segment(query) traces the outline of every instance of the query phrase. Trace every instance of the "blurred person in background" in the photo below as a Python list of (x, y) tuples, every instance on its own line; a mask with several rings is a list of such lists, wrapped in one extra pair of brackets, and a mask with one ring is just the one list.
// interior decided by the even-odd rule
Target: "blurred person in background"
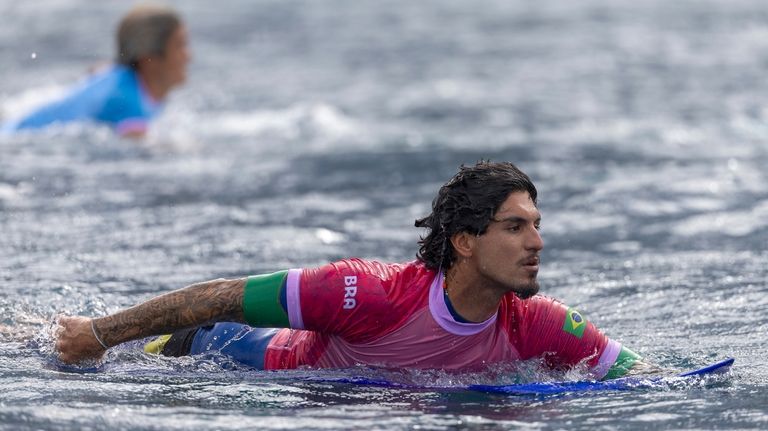
[(150, 121), (159, 114), (170, 91), (184, 83), (190, 58), (187, 31), (178, 14), (170, 8), (158, 6), (142, 5), (131, 10), (120, 21), (117, 32), (117, 53), (115, 63), (94, 73), (68, 91), (64, 97), (37, 108), (30, 113), (3, 126), (5, 132), (42, 128), (50, 125), (74, 122), (95, 122), (109, 125), (121, 136), (136, 138), (142, 137), (146, 134)]

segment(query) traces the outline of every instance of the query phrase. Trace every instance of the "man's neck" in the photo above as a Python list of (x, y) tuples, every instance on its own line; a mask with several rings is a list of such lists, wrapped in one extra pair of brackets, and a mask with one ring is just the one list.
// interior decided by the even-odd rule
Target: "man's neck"
[(137, 71), (138, 76), (147, 92), (155, 101), (163, 101), (171, 89), (168, 85), (167, 86), (161, 76), (150, 69), (146, 68), (139, 68)]
[(493, 316), (497, 311), (504, 293), (503, 291), (494, 289), (488, 286), (488, 281), (476, 274), (470, 274), (469, 271), (463, 270), (459, 262), (446, 271), (445, 284), (446, 292), (451, 303), (456, 312), (465, 319), (471, 322), (482, 322)]

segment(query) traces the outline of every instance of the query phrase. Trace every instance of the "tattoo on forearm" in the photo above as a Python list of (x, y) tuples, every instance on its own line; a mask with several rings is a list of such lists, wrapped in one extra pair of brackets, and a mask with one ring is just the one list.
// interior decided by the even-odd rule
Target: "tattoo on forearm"
[(154, 335), (166, 334), (185, 328), (205, 325), (220, 321), (230, 321), (243, 322), (242, 303), (245, 279), (230, 280), (219, 279), (200, 283), (156, 297), (146, 302), (109, 316), (96, 319), (94, 328), (100, 338), (109, 346), (113, 346), (128, 341)]

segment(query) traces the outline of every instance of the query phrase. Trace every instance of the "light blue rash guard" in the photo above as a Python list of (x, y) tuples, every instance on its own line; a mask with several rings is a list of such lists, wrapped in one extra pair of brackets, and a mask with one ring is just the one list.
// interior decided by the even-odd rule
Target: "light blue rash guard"
[(22, 118), (4, 126), (3, 131), (13, 131), (40, 128), (56, 123), (81, 122), (93, 121), (108, 124), (120, 134), (146, 131), (149, 121), (160, 113), (163, 105), (151, 97), (144, 87), (135, 70), (121, 65), (114, 65), (106, 70), (96, 73), (74, 87), (64, 98), (39, 108)]

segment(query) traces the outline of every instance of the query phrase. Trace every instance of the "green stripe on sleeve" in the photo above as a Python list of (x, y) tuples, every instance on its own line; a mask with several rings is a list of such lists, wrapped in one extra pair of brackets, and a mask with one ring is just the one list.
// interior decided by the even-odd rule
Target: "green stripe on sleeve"
[(280, 294), (286, 279), (288, 271), (280, 271), (275, 273), (248, 277), (244, 290), (243, 303), (243, 313), (245, 321), (250, 325), (256, 327), (270, 327), (285, 328), (289, 327), (289, 321), (288, 316), (280, 301)]
[(632, 366), (640, 360), (640, 355), (623, 346), (616, 360), (606, 375), (602, 380), (614, 379), (623, 376), (628, 373)]

